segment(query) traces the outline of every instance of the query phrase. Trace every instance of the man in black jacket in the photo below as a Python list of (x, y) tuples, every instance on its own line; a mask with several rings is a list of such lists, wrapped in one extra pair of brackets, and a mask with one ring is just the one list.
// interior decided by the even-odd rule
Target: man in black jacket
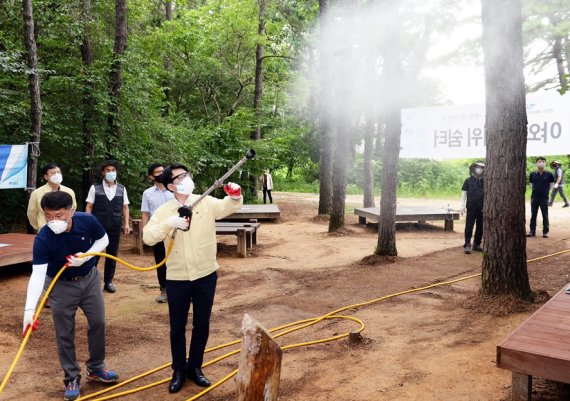
[[(483, 233), (483, 201), (484, 197), (483, 186), (483, 177), (485, 165), (482, 161), (478, 161), (470, 165), (470, 177), (465, 180), (462, 187), (461, 210), (462, 214), (467, 212), (466, 218), (464, 252), (469, 255), (472, 249), (474, 251), (482, 252), (481, 244)], [(473, 229), (476, 224), (473, 248), (471, 248), (471, 241)]]
[(539, 157), (536, 161), (537, 171), (530, 173), (529, 179), (529, 183), (532, 187), (531, 200), (531, 211), (530, 230), (526, 237), (536, 237), (536, 230), (538, 209), (540, 208), (543, 221), (543, 238), (548, 238), (549, 227), (548, 208), (549, 194), (551, 187), (555, 181), (553, 174), (550, 172), (545, 170), (546, 160), (544, 157)]

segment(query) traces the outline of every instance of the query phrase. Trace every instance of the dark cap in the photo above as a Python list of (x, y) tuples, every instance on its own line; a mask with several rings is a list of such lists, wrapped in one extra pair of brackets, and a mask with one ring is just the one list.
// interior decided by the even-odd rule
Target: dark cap
[(122, 166), (117, 160), (105, 160), (99, 164), (99, 171), (102, 172), (106, 167), (111, 166), (115, 167), (118, 171)]

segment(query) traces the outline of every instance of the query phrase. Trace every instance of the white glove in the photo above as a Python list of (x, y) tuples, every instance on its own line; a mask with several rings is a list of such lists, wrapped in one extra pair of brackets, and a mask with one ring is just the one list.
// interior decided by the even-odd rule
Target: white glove
[(558, 184), (556, 182), (553, 187), (555, 188), (553, 189), (557, 189), (558, 188)]
[(68, 260), (67, 265), (69, 267), (76, 267), (80, 266), (93, 257), (91, 256), (82, 257), (80, 256), (84, 254), (83, 252), (80, 252), (73, 255), (68, 255), (66, 259)]
[(39, 323), (40, 322), (38, 320), (34, 326), (34, 310), (27, 310), (24, 312), (23, 325), (23, 335), (27, 334), (26, 333), (26, 328), (27, 330), (28, 326), (32, 327), (32, 330), (36, 330)]
[(231, 182), (226, 185), (225, 184), (223, 188), (226, 193), (231, 199), (235, 200), (239, 200), (241, 197), (241, 186), (235, 183)]
[(190, 221), (186, 218), (181, 217), (176, 215), (171, 217), (165, 222), (171, 227), (183, 230), (187, 230), (189, 227)]

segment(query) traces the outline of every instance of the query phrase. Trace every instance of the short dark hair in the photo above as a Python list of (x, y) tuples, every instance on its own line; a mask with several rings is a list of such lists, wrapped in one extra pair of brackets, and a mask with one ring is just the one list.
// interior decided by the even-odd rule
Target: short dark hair
[(164, 167), (164, 164), (158, 163), (153, 163), (149, 165), (147, 171), (148, 174), (146, 175), (153, 175), (154, 170), (159, 167)]
[(60, 167), (58, 164), (54, 163), (47, 163), (41, 168), (41, 172), (42, 176), (46, 175), (47, 174), (49, 170)]
[(541, 156), (537, 158), (536, 161), (536, 162), (541, 161), (541, 160), (546, 162), (546, 158)]
[(165, 168), (161, 176), (160, 181), (165, 187), (166, 187), (173, 182), (172, 171), (172, 170), (177, 169), (182, 169), (188, 172), (188, 168), (184, 165), (179, 163), (174, 163)]
[(46, 193), (42, 198), (41, 201), (41, 206), (42, 210), (50, 210), (69, 209), (73, 206), (73, 201), (71, 195), (66, 192), (62, 191), (54, 191)]

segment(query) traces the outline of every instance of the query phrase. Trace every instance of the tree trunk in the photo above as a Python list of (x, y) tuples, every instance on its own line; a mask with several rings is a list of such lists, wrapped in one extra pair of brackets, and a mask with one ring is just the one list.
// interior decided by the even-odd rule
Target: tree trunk
[(91, 46), (90, 26), (91, 12), (91, 0), (83, 0), (82, 21), (84, 30), (81, 47), (81, 51), (83, 67), (83, 86), (82, 103), (83, 113), (82, 117), (83, 147), (82, 153), (83, 159), (82, 188), (82, 199), (86, 199), (88, 192), (93, 181), (94, 143), (93, 130), (96, 102), (94, 97), (95, 85), (91, 72), (92, 57)]
[(113, 55), (109, 76), (109, 102), (107, 124), (106, 147), (106, 158), (114, 158), (113, 153), (114, 149), (119, 142), (121, 134), (121, 128), (119, 123), (120, 95), (122, 84), (122, 56), (125, 52), (127, 41), (127, 7), (126, 0), (115, 0), (115, 35)]
[(528, 279), (526, 258), (525, 215), (525, 203), (527, 122), (523, 68), (522, 21), (520, 0), (482, 0), (483, 41), (486, 94), (486, 116), (485, 129), (487, 142), (486, 153), (487, 160), (484, 187), (484, 207), (483, 211), (484, 247), (482, 270), (482, 292), (489, 295), (510, 294), (523, 299), (530, 299), (532, 295)]
[[(254, 133), (252, 133), (251, 139), (257, 140), (261, 139), (262, 93), (263, 95), (263, 71), (264, 49), (264, 43), (257, 43), (256, 50), (255, 78), (254, 101), (253, 105), (256, 119), (256, 128)], [(265, 18), (265, 12), (266, 4), (265, 0), (258, 0), (259, 9), (258, 26), (258, 42), (264, 41), (265, 37), (265, 27), (266, 23)]]
[(562, 37), (556, 37), (554, 41), (552, 52), (553, 57), (556, 63), (561, 92), (564, 93), (568, 90), (568, 82), (564, 66), (564, 63), (562, 51)]
[[(30, 95), (31, 115), (30, 140), (37, 149), (39, 149), (42, 125), (42, 106), (40, 94), (40, 80), (38, 68), (37, 49), (35, 39), (35, 33), (32, 0), (23, 0), (23, 37), (27, 55), (27, 59), (29, 71), (28, 75)], [(27, 187), (33, 190), (36, 186), (37, 181), (38, 159), (34, 152), (29, 152), (29, 159), (27, 177)], [(27, 191), (26, 202), (28, 204), (31, 191)]]
[(374, 194), (373, 158), (374, 154), (374, 138), (375, 134), (374, 123), (371, 116), (372, 113), (369, 112), (366, 119), (364, 130), (364, 148), (363, 179), (363, 190), (364, 194), (363, 207), (367, 208), (370, 207), (375, 207)]
[(350, 148), (349, 130), (347, 125), (346, 118), (337, 118), (335, 140), (334, 157), (332, 165), (332, 200), (329, 224), (329, 232), (334, 232), (344, 226), (344, 218), (347, 178), (348, 174), (349, 157), (351, 153)]
[(386, 33), (385, 46), (385, 59), (383, 73), (383, 80), (385, 84), (385, 93), (390, 94), (390, 103), (386, 106), (385, 123), (385, 137), (382, 162), (381, 191), (379, 233), (375, 255), (397, 256), (395, 219), (396, 215), (396, 203), (397, 177), (400, 147), (401, 125), (401, 98), (405, 88), (402, 70), (400, 32), (400, 21), (398, 13), (399, 1), (386, 1), (385, 6), (386, 13), (390, 16), (388, 20), (393, 22)]
[[(327, 112), (328, 105), (324, 103), (326, 98), (325, 93), (328, 86), (327, 77), (321, 73), (329, 69), (321, 69), (319, 88), (319, 124), (320, 146), (319, 183), (319, 199), (318, 214), (323, 215), (331, 213), (332, 207), (332, 152), (333, 146), (332, 142), (333, 138), (330, 131), (331, 127), (329, 120), (330, 117)], [(328, 0), (319, 0), (319, 22), (320, 36), (321, 44), (324, 40), (324, 25), (326, 23), (326, 18), (329, 2)], [(328, 55), (324, 53), (324, 49), (321, 45), (321, 52), (319, 61), (321, 66), (326, 66)]]
[[(256, 48), (255, 80), (254, 99), (253, 104), (256, 122), (255, 130), (251, 135), (251, 139), (258, 141), (260, 140), (262, 135), (261, 130), (262, 106), (263, 84), (263, 67), (264, 53), (265, 27), (266, 23), (265, 18), (266, 0), (258, 0), (259, 11), (258, 16), (258, 42)], [(259, 184), (259, 180), (257, 176), (252, 176), (251, 184), (251, 191), (254, 199), (258, 199)]]
[[(164, 71), (165, 77), (163, 81), (164, 105), (163, 104), (162, 117), (168, 117), (170, 110), (170, 83), (169, 76), (171, 68), (171, 60), (169, 56), (167, 56), (164, 63)], [(165, 21), (172, 21), (172, 1), (165, 1)]]

